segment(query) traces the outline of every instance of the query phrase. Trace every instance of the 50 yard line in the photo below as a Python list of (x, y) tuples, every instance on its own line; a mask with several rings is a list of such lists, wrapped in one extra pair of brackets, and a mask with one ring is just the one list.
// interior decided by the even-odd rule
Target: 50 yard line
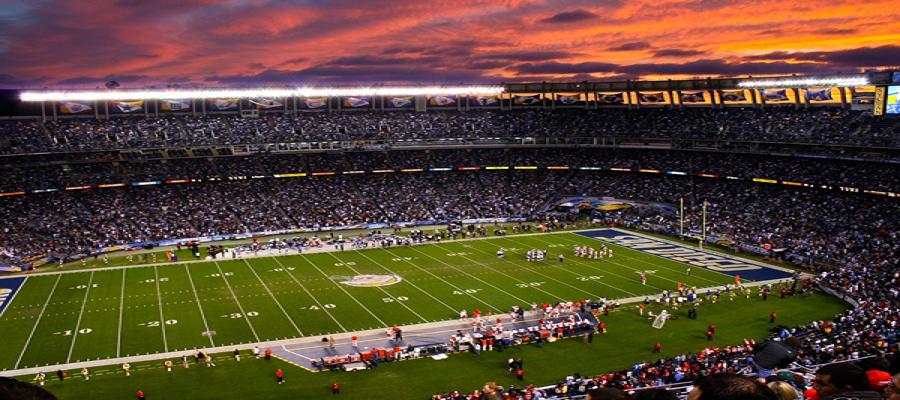
[(18, 369), (20, 363), (40, 322), (51, 299), (60, 281), (62, 274), (58, 275), (53, 287), (52, 287), (51, 291), (46, 300), (30, 333), (15, 364), (14, 369)]
[[(387, 295), (396, 302), (408, 310), (424, 322), (430, 322), (419, 314), (413, 310), (403, 302), (401, 302), (394, 296), (388, 292), (383, 288), (379, 286), (378, 289), (380, 289), (383, 293)], [(341, 263), (344, 263), (347, 268), (348, 268), (358, 275), (360, 275), (359, 271), (353, 268), (348, 265), (342, 260), (336, 256), (330, 251), (329, 254), (336, 260)]]
[(384, 326), (390, 326), (382, 320), (373, 312), (345, 289), (338, 283), (328, 277), (329, 276), (305, 256), (301, 255), (300, 257), (304, 259), (308, 263), (312, 266), (324, 276), (327, 280), (331, 282), (339, 289), (343, 292), (371, 315), (380, 323)]
[[(454, 313), (457, 313), (458, 311), (433, 295), (416, 285), (410, 280), (405, 281), (410, 284), (421, 292), (435, 300), (449, 309)], [(400, 276), (381, 263), (371, 258), (362, 252), (358, 250), (356, 250), (357, 253), (384, 269), (390, 273), (396, 275)]]

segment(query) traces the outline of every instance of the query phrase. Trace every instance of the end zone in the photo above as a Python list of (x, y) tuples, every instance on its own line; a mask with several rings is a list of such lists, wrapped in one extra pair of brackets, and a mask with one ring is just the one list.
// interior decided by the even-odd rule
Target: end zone
[(793, 270), (770, 265), (747, 259), (716, 252), (704, 250), (684, 245), (679, 243), (642, 234), (613, 228), (600, 229), (578, 232), (579, 235), (607, 242), (695, 267), (701, 268), (733, 276), (739, 275), (744, 279), (755, 281), (777, 280), (790, 278), (793, 274)]
[(26, 279), (26, 277), (17, 277), (15, 278), (0, 279), (0, 317), (4, 312), (5, 308), (12, 302), (15, 295)]

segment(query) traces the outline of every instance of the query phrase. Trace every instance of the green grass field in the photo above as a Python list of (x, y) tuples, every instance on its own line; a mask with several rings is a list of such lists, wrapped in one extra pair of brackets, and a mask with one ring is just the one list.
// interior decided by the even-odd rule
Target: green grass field
[[(496, 313), (507, 312), (511, 306), (587, 298), (624, 298), (658, 293), (665, 289), (674, 289), (679, 281), (699, 288), (732, 282), (732, 277), (697, 268), (692, 276), (685, 276), (682, 264), (619, 247), (611, 260), (576, 259), (570, 255), (572, 246), (579, 243), (598, 246), (598, 241), (569, 233), (551, 235), (521, 236), (408, 247), (235, 260), (87, 271), (29, 277), (0, 320), (0, 332), (6, 340), (0, 345), (0, 368), (12, 369), (114, 357), (246, 343), (451, 319), (456, 318), (460, 309), (492, 309)], [(349, 287), (332, 278), (361, 274), (398, 274), (404, 281), (386, 287)], [(523, 253), (532, 247), (550, 250), (550, 259), (541, 263), (525, 262)], [(638, 271), (655, 270), (646, 286), (639, 284)], [(499, 246), (508, 249), (507, 257), (499, 260), (495, 254)], [(563, 252), (567, 257), (565, 263), (556, 262), (555, 255)], [(217, 332), (212, 338), (200, 334), (209, 330)]]
[[(72, 370), (74, 377), (60, 383), (49, 370), (47, 388), (61, 399), (105, 398), (132, 398), (135, 391), (142, 388), (151, 399), (186, 399), (206, 400), (229, 398), (278, 399), (317, 399), (331, 396), (329, 388), (333, 381), (342, 384), (341, 398), (367, 400), (396, 399), (425, 400), (436, 392), (454, 390), (473, 391), (489, 380), (505, 385), (523, 385), (505, 370), (506, 359), (513, 356), (525, 360), (526, 378), (524, 384), (549, 385), (575, 372), (592, 375), (630, 367), (635, 362), (651, 360), (656, 357), (650, 349), (657, 340), (664, 344), (662, 357), (712, 346), (738, 344), (744, 338), (764, 339), (771, 328), (767, 318), (769, 311), (778, 311), (780, 323), (792, 325), (828, 318), (845, 309), (846, 304), (831, 296), (815, 294), (808, 297), (771, 298), (767, 301), (740, 298), (701, 306), (698, 320), (685, 319), (685, 308), (674, 312), (681, 318), (669, 322), (663, 330), (654, 329), (632, 309), (626, 308), (605, 318), (610, 333), (596, 336), (593, 344), (585, 346), (579, 338), (562, 340), (539, 349), (532, 345), (500, 352), (483, 353), (477, 357), (467, 353), (455, 355), (444, 361), (422, 359), (382, 364), (374, 369), (356, 372), (309, 372), (275, 359), (268, 361), (246, 358), (239, 365), (226, 354), (219, 355), (216, 368), (194, 366), (186, 370), (177, 367), (170, 373), (165, 371), (160, 361), (139, 363), (131, 377), (125, 377), (118, 366), (92, 369), (92, 380), (85, 382)], [(708, 343), (703, 334), (707, 326), (714, 323), (719, 327), (715, 339)], [(274, 372), (278, 367), (285, 370), (287, 384), (275, 385)], [(20, 377), (26, 381), (33, 376)]]
[[(542, 235), (524, 235), (404, 247), (206, 262), (73, 271), (30, 276), (0, 319), (0, 368), (6, 370), (71, 362), (318, 335), (457, 318), (460, 309), (506, 312), (511, 306), (587, 298), (626, 298), (659, 293), (680, 283), (704, 288), (733, 282), (732, 276), (697, 268), (687, 277), (684, 264), (616, 246), (613, 259), (591, 260), (571, 256), (575, 244), (599, 246), (599, 241), (571, 233)], [(137, 363), (134, 376), (125, 378), (117, 366), (95, 368), (90, 383), (77, 378), (61, 383), (52, 378), (47, 387), (62, 398), (125, 398), (140, 387), (154, 398), (317, 398), (327, 395), (331, 382), (340, 381), (346, 398), (422, 399), (439, 390), (473, 389), (490, 380), (513, 384), (503, 365), (511, 355), (526, 358), (527, 383), (547, 384), (576, 371), (589, 375), (629, 366), (632, 362), (651, 358), (650, 347), (657, 339), (665, 344), (664, 355), (700, 349), (710, 344), (702, 335), (708, 323), (721, 327), (712, 345), (734, 344), (747, 337), (764, 338), (771, 327), (767, 313), (777, 310), (780, 322), (788, 325), (828, 318), (847, 307), (842, 301), (818, 293), (809, 297), (774, 298), (764, 302), (756, 298), (702, 305), (699, 320), (678, 319), (655, 331), (629, 305), (605, 318), (611, 330), (587, 347), (577, 339), (558, 342), (540, 349), (529, 346), (507, 352), (452, 356), (446, 361), (417, 360), (385, 364), (374, 370), (352, 373), (312, 373), (280, 361), (246, 360), (239, 365), (223, 354), (217, 367), (164, 372), (159, 361)], [(385, 287), (354, 287), (341, 284), (337, 278), (363, 274), (400, 275), (402, 282)], [(536, 248), (549, 250), (547, 262), (526, 262), (523, 252)], [(289, 385), (274, 386), (272, 374), (277, 367), (287, 369)], [(638, 272), (649, 271), (648, 285), (640, 285)], [(500, 246), (508, 251), (502, 260), (494, 255)], [(560, 252), (567, 257), (563, 264), (555, 259)], [(216, 336), (200, 335), (210, 329)]]

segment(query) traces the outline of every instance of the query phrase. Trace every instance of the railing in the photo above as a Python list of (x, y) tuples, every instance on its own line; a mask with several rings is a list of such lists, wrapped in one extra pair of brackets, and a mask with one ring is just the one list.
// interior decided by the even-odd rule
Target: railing
[(541, 148), (545, 147), (580, 148), (613, 148), (659, 150), (673, 150), (738, 153), (861, 161), (873, 161), (900, 164), (900, 148), (884, 147), (865, 147), (849, 145), (722, 140), (716, 139), (683, 139), (605, 136), (607, 137), (572, 137), (498, 136), (494, 137), (472, 137), (438, 138), (307, 141), (268, 143), (255, 143), (175, 146), (82, 151), (0, 155), (0, 164), (20, 166), (35, 165), (83, 163), (118, 161), (189, 158), (196, 157), (219, 157), (260, 154), (280, 154), (363, 151), (491, 148)]

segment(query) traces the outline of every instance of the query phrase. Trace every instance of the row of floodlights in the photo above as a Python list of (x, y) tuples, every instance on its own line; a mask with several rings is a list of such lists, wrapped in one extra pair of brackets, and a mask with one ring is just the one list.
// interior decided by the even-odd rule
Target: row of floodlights
[(761, 79), (745, 80), (738, 83), (738, 87), (745, 88), (789, 87), (850, 87), (865, 86), (871, 84), (867, 76), (853, 76), (851, 77), (817, 78), (799, 78), (777, 79)]
[(53, 91), (25, 91), (20, 94), (20, 100), (28, 102), (53, 101), (98, 101), (159, 100), (184, 98), (199, 99), (243, 98), (319, 97), (397, 96), (448, 95), (496, 95), (504, 92), (504, 86), (426, 86), (422, 87), (369, 87), (347, 88), (270, 88), (248, 89), (181, 89), (159, 90)]
[[(20, 100), (28, 102), (53, 101), (98, 101), (161, 100), (182, 98), (201, 99), (242, 98), (322, 97), (392, 96), (451, 95), (497, 95), (505, 91), (504, 86), (423, 86), (419, 87), (368, 87), (346, 88), (320, 88), (308, 87), (286, 88), (230, 89), (180, 89), (158, 90), (54, 91), (25, 91), (20, 94)], [(744, 88), (789, 87), (852, 87), (869, 85), (871, 81), (865, 76), (853, 76), (851, 77), (767, 79), (753, 79), (740, 81), (737, 87)]]

